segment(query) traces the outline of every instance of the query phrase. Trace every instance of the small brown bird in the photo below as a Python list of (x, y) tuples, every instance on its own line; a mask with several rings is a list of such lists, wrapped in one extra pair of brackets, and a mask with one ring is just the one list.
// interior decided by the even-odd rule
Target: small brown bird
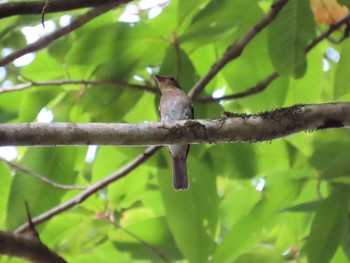
[[(160, 100), (159, 111), (160, 121), (166, 121), (181, 120), (192, 119), (194, 116), (191, 100), (184, 91), (182, 91), (176, 79), (170, 76), (163, 76), (155, 75), (155, 79), (157, 80), (162, 95)], [(175, 190), (185, 190), (189, 188), (187, 172), (187, 166), (186, 162), (190, 145), (185, 144), (168, 145), (167, 147), (172, 159), (173, 181), (173, 186)]]

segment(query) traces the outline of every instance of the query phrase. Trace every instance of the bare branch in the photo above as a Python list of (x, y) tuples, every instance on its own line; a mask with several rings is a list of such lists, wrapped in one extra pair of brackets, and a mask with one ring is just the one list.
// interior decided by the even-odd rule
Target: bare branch
[(189, 93), (190, 98), (195, 99), (202, 91), (205, 87), (216, 74), (229, 62), (239, 57), (244, 49), (256, 35), (268, 25), (274, 19), (284, 6), (289, 0), (280, 0), (273, 4), (269, 12), (256, 24), (242, 37), (236, 41), (233, 45), (229, 46), (221, 58), (211, 66), (210, 70), (196, 83)]
[[(0, 4), (0, 19), (12, 16), (19, 15), (40, 15), (42, 10), (44, 1), (23, 1), (21, 2), (8, 2)], [(82, 8), (95, 7), (115, 2), (116, 3), (121, 2), (120, 5), (126, 1), (110, 0), (102, 0), (104, 1), (96, 0), (60, 0), (58, 1), (53, 1), (50, 5), (45, 11), (45, 13), (49, 13), (66, 11), (71, 10)]]
[(54, 41), (59, 38), (70, 33), (93, 19), (118, 6), (123, 3), (129, 2), (131, 0), (124, 0), (122, 1), (114, 2), (104, 5), (100, 7), (97, 7), (89, 11), (85, 14), (80, 16), (71, 23), (71, 24), (41, 38), (35, 42), (28, 45), (0, 59), (0, 66), (4, 66), (12, 62), (16, 59), (24, 55), (41, 49), (47, 46)]
[(37, 263), (45, 263), (49, 262), (54, 263), (66, 263), (66, 261), (57, 254), (51, 250), (37, 238), (34, 236), (23, 234), (16, 234), (8, 232), (0, 231), (0, 254), (23, 258), (32, 262)]
[(18, 91), (25, 89), (41, 86), (52, 86), (75, 85), (95, 85), (93, 86), (101, 85), (116, 88), (129, 88), (135, 90), (150, 92), (156, 94), (160, 94), (159, 89), (150, 86), (146, 86), (117, 81), (107, 80), (48, 80), (46, 81), (32, 81), (5, 88), (0, 88), (0, 94), (3, 93)]
[[(38, 224), (43, 222), (81, 203), (90, 196), (94, 194), (98, 191), (102, 189), (111, 183), (117, 181), (125, 176), (131, 171), (135, 169), (149, 158), (161, 148), (158, 146), (154, 146), (146, 148), (146, 150), (128, 164), (121, 169), (115, 173), (96, 183), (90, 186), (85, 190), (70, 200), (53, 208), (38, 216), (32, 219), (34, 224)], [(21, 233), (27, 229), (28, 229), (28, 223), (26, 223), (20, 227), (14, 232)]]
[(87, 188), (87, 187), (78, 186), (70, 185), (66, 185), (55, 182), (50, 180), (44, 176), (43, 176), (28, 169), (27, 168), (9, 161), (1, 157), (0, 156), (0, 160), (6, 163), (10, 166), (17, 170), (21, 171), (33, 177), (34, 178), (39, 180), (51, 186), (59, 189), (70, 190), (83, 190)]
[(180, 143), (189, 144), (221, 143), (240, 142), (255, 142), (268, 141), (281, 138), (298, 132), (305, 131), (339, 127), (350, 126), (350, 102), (338, 103), (303, 105), (289, 107), (253, 115), (229, 113), (224, 118), (208, 120), (187, 120), (167, 122), (141, 123), (137, 124), (113, 123), (87, 123), (83, 124), (71, 123), (35, 123), (13, 124), (0, 124), (0, 145), (32, 146), (36, 145), (45, 146), (70, 145), (117, 145), (121, 146), (160, 145), (176, 144)]
[(235, 94), (227, 95), (220, 97), (215, 98), (213, 97), (200, 97), (197, 99), (195, 99), (195, 102), (200, 103), (208, 103), (220, 101), (225, 100), (230, 100), (234, 99), (243, 98), (251, 95), (256, 94), (266, 89), (271, 82), (280, 76), (277, 72), (274, 72), (262, 81), (257, 84), (257, 85), (242, 92), (240, 92)]
[(44, 22), (45, 20), (44, 15), (45, 17), (45, 13), (50, 4), (52, 0), (46, 0), (42, 9), (41, 14), (41, 22), (43, 27), (45, 28), (45, 24)]
[(323, 33), (314, 40), (313, 40), (311, 44), (307, 47), (306, 52), (308, 52), (312, 49), (323, 40), (327, 38), (336, 30), (344, 24), (349, 22), (350, 20), (350, 14), (348, 14), (341, 19), (330, 26), (328, 30)]

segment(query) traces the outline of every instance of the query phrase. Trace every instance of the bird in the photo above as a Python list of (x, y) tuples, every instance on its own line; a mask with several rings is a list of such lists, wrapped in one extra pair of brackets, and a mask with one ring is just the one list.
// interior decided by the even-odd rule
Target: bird
[[(183, 91), (175, 78), (171, 76), (155, 75), (157, 81), (161, 92), (161, 96), (159, 106), (159, 117), (161, 122), (192, 119), (194, 118), (194, 113), (191, 100), (184, 91)], [(173, 182), (173, 187), (176, 191), (181, 190), (187, 190), (189, 186), (187, 170), (187, 158), (190, 146), (189, 144), (175, 144), (173, 145), (168, 145), (167, 149), (170, 154), (172, 162)]]

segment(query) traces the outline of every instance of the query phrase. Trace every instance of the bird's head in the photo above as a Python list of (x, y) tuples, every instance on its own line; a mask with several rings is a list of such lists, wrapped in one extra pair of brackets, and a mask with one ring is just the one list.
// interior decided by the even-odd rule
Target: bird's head
[(176, 88), (181, 89), (177, 81), (174, 77), (170, 76), (155, 75), (155, 79), (156, 79), (159, 85), (159, 87), (162, 93), (165, 89), (172, 89)]

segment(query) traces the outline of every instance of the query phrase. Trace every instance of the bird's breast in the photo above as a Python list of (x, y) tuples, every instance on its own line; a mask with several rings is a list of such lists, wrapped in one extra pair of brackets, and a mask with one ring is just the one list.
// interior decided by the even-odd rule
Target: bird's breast
[(180, 120), (189, 119), (193, 118), (192, 114), (192, 110), (191, 103), (187, 98), (180, 100), (175, 98), (171, 98), (167, 99), (161, 98), (160, 109), (161, 121), (167, 121)]

